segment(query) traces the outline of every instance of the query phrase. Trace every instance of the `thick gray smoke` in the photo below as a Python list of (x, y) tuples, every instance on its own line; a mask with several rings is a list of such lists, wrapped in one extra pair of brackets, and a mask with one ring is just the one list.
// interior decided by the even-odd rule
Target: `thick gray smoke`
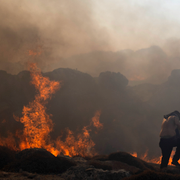
[[(97, 77), (100, 73), (105, 71), (120, 72), (126, 76), (129, 79), (130, 83), (133, 82), (138, 84), (139, 83), (150, 82), (148, 83), (158, 84), (166, 81), (171, 72), (174, 67), (180, 67), (180, 63), (176, 63), (180, 58), (176, 56), (176, 61), (171, 59), (174, 58), (169, 56), (159, 47), (157, 46), (153, 46), (148, 48), (137, 50), (139, 51), (126, 50), (115, 52), (108, 51), (107, 53), (102, 51), (85, 54), (74, 56), (65, 60), (62, 65), (64, 67), (69, 67), (73, 69), (77, 69), (84, 72), (91, 74), (93, 76)], [(60, 67), (60, 62), (59, 65), (55, 65)]]
[(43, 70), (52, 70), (53, 62), (61, 61), (61, 57), (66, 57), (75, 54), (97, 50), (105, 50), (109, 49), (108, 39), (105, 31), (100, 29), (93, 19), (92, 13), (92, 4), (90, 1), (72, 0), (64, 1), (66, 0), (52, 0), (54, 1), (40, 0), (24, 1), (20, 0), (16, 1), (11, 0), (9, 1), (1, 1), (0, 12), (0, 19), (1, 23), (0, 28), (0, 59), (1, 69), (5, 70), (11, 73), (16, 73), (25, 68), (26, 68), (26, 61), (37, 61)]
[[(172, 23), (172, 28), (167, 29), (167, 33), (160, 34), (161, 30), (167, 23), (169, 27), (169, 22), (161, 19), (152, 22), (151, 16), (147, 16), (151, 8), (146, 10), (138, 4), (133, 5), (131, 1), (125, 3), (119, 2), (114, 10), (109, 4), (108, 9), (103, 10), (102, 4), (87, 0), (54, 0), (50, 1), (46, 0), (34, 0), (28, 1), (18, 0), (16, 1), (11, 0), (7, 1), (0, 1), (0, 39), (0, 69), (5, 70), (10, 73), (15, 74), (27, 68), (27, 62), (37, 62), (39, 67), (45, 72), (61, 67), (77, 69), (97, 77), (101, 72), (106, 71), (120, 72), (126, 76), (130, 81), (158, 83), (164, 82), (174, 68), (180, 68), (179, 40), (177, 38), (167, 41), (160, 49), (160, 46), (165, 39), (160, 43), (158, 38), (162, 35), (162, 38), (167, 38), (168, 33), (176, 32)], [(121, 50), (132, 47), (127, 44), (136, 44), (136, 48), (132, 50)], [(158, 46), (150, 46), (152, 43), (156, 45), (155, 38)], [(109, 19), (113, 19), (111, 25)], [(159, 28), (153, 29), (155, 25)], [(96, 12), (99, 7), (99, 14)], [(118, 8), (121, 10), (119, 14)], [(145, 48), (142, 50), (143, 44)]]

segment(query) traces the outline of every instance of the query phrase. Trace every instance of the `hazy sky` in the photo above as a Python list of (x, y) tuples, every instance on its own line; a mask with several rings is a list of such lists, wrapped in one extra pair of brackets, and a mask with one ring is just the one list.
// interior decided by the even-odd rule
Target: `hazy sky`
[(101, 25), (108, 29), (111, 35), (111, 37), (116, 45), (116, 47), (114, 47), (116, 50), (126, 48), (137, 49), (147, 47), (153, 45), (158, 45), (163, 46), (166, 41), (172, 38), (179, 38), (180, 36), (179, 30), (180, 26), (180, 19), (179, 15), (180, 1), (174, 0), (125, 0), (127, 1), (119, 0), (110, 0), (112, 1), (106, 0), (97, 0), (94, 7), (97, 20)]
[[(64, 54), (68, 55), (75, 54), (97, 50), (109, 50), (116, 51), (124, 49), (131, 49), (136, 50), (142, 48), (146, 48), (152, 45), (164, 46), (167, 40), (172, 39), (179, 39), (180, 35), (179, 31), (180, 27), (180, 20), (179, 13), (180, 3), (176, 0), (97, 0), (18, 0), (0, 0), (1, 8), (3, 12), (1, 16), (1, 21), (5, 22), (0, 27), (4, 24), (12, 29), (16, 30), (23, 27), (27, 28), (31, 26), (31, 29), (36, 29), (43, 40), (44, 44), (47, 39), (49, 40), (57, 46), (51, 46), (57, 54)], [(66, 50), (63, 49), (66, 45)]]
[[(1, 68), (9, 72), (16, 73), (23, 69), (28, 60), (38, 62), (43, 71), (48, 71), (56, 68), (63, 67), (76, 68), (84, 72), (91, 72), (95, 67), (100, 70), (96, 74), (101, 70), (122, 71), (122, 67), (124, 72), (137, 70), (136, 77), (141, 75), (140, 69), (144, 71), (151, 65), (159, 63), (159, 67), (164, 63), (166, 68), (163, 67), (165, 72), (171, 63), (171, 67), (167, 75), (174, 68), (180, 68), (180, 58), (173, 59), (170, 57), (180, 57), (180, 21), (179, 12), (180, 2), (176, 0), (116, 0), (15, 0), (0, 0), (0, 64)], [(152, 49), (148, 50), (149, 54), (139, 56), (135, 59), (133, 54), (133, 61), (128, 58), (121, 61), (118, 67), (113, 67), (109, 68), (112, 63), (112, 57), (106, 58), (107, 64), (104, 59), (97, 56), (88, 61), (92, 64), (87, 66), (87, 59), (82, 59), (82, 61), (75, 61), (73, 57), (68, 63), (66, 58), (76, 55), (98, 51), (114, 52), (126, 49), (130, 49), (136, 51), (144, 48), (148, 48), (155, 45), (160, 47), (166, 54), (162, 55), (161, 50), (157, 50)], [(12, 65), (13, 63), (16, 63), (16, 67)], [(146, 64), (146, 68), (141, 64)], [(116, 59), (120, 60), (119, 55)], [(98, 66), (97, 61), (101, 62)], [(35, 57), (34, 54), (40, 54)], [(125, 66), (124, 64), (131, 64)], [(82, 68), (82, 62), (84, 63)]]

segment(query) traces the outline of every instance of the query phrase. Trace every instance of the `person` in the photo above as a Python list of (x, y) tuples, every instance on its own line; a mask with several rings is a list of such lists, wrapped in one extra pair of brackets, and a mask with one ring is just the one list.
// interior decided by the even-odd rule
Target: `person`
[(161, 163), (160, 167), (161, 169), (165, 167), (167, 167), (169, 160), (173, 147), (177, 147), (176, 150), (176, 151), (171, 164), (175, 165), (180, 167), (180, 165), (178, 162), (178, 161), (180, 157), (180, 138), (179, 134), (180, 124), (180, 115), (179, 111), (175, 111), (171, 113), (166, 115), (165, 114), (161, 127), (160, 136), (160, 140), (159, 145), (161, 149), (162, 155)]

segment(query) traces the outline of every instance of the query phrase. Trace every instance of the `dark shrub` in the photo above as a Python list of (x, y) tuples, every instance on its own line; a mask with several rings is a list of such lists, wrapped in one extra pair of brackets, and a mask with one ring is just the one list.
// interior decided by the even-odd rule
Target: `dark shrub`
[(1, 169), (6, 165), (11, 162), (14, 161), (15, 157), (15, 154), (16, 152), (6, 147), (2, 146), (0, 146), (0, 169)]
[(26, 171), (33, 173), (47, 174), (56, 173), (62, 173), (66, 171), (69, 167), (77, 165), (75, 163), (65, 158), (61, 157), (56, 157), (49, 152), (43, 149), (39, 149), (35, 148), (36, 149), (26, 149), (20, 152), (16, 155), (16, 160), (12, 163), (6, 166), (3, 170), (9, 171), (13, 171), (18, 172), (21, 168), (21, 170)]
[(93, 157), (92, 156), (91, 160), (98, 160), (103, 161), (107, 161), (109, 156), (107, 155), (97, 155)]
[(134, 157), (128, 153), (124, 152), (118, 152), (110, 154), (108, 159), (110, 160), (119, 161), (123, 162), (132, 166), (134, 166), (140, 169), (144, 170), (149, 169), (154, 170), (154, 168), (150, 165), (144, 161), (138, 158)]

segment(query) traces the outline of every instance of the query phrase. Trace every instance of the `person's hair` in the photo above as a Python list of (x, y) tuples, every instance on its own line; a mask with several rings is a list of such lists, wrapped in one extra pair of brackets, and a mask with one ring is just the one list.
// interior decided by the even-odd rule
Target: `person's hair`
[(164, 115), (164, 118), (167, 119), (168, 117), (173, 115), (178, 116), (179, 120), (180, 118), (180, 112), (176, 110), (177, 111), (174, 111), (166, 115)]

